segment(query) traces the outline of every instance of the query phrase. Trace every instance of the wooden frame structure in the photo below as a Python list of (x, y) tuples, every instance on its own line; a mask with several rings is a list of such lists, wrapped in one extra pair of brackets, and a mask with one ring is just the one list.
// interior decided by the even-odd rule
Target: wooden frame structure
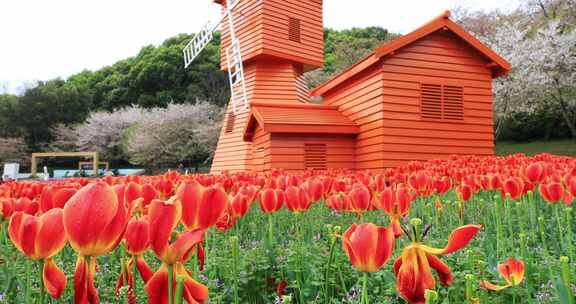
[(99, 152), (42, 152), (40, 153), (32, 153), (31, 162), (31, 175), (34, 176), (37, 174), (37, 159), (41, 158), (60, 157), (85, 157), (92, 158), (93, 170), (93, 176), (98, 176), (99, 164), (100, 164), (99, 159)]

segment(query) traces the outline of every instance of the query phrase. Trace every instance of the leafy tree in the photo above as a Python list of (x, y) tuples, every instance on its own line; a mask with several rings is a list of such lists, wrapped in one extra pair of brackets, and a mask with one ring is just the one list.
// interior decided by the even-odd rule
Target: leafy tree
[(354, 64), (384, 42), (391, 40), (399, 36), (391, 33), (384, 29), (379, 27), (369, 27), (367, 28), (355, 28), (348, 30), (339, 31), (331, 29), (325, 29), (324, 34), (324, 41), (325, 65), (323, 69), (311, 72), (307, 74), (310, 86), (314, 87), (329, 79), (333, 75), (341, 71)]

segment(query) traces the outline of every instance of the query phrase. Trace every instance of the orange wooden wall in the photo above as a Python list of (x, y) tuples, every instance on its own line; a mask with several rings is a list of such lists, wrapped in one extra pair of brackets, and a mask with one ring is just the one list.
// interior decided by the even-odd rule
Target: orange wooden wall
[(255, 130), (251, 150), (252, 155), (249, 169), (258, 172), (267, 172), (274, 168), (279, 168), (290, 171), (297, 171), (311, 169), (348, 168), (354, 168), (355, 144), (355, 136), (351, 135), (337, 134), (297, 134), (283, 133), (271, 134), (265, 131), (258, 125)]
[[(302, 72), (323, 66), (323, 45), (322, 0), (243, 0), (233, 10), (237, 37), (240, 41), (249, 103), (256, 101), (289, 102), (308, 102), (310, 95)], [(212, 165), (211, 172), (248, 170), (252, 163), (251, 143), (243, 141), (242, 133), (247, 123), (249, 111), (240, 111), (235, 117), (233, 128), (226, 128), (233, 107), (229, 103)], [(230, 46), (230, 39), (227, 20), (222, 26), (221, 61), (222, 69), (226, 69), (225, 49)], [(221, 3), (226, 1), (215, 1)]]
[[(249, 102), (260, 101), (293, 102), (305, 102), (309, 100), (309, 96), (308, 91), (302, 79), (303, 77), (301, 69), (290, 62), (277, 61), (257, 61), (245, 65), (245, 72), (246, 86)], [(232, 112), (232, 105), (228, 104), (224, 121), (224, 126), (221, 131), (217, 147), (212, 164), (211, 172), (247, 170), (251, 159), (250, 147), (252, 143), (243, 141), (243, 132), (248, 119), (249, 110), (242, 110), (236, 114), (232, 130), (226, 128)]]
[[(259, 56), (282, 59), (301, 64), (305, 72), (323, 66), (323, 27), (322, 0), (242, 0), (234, 9), (234, 17), (236, 34), (240, 42), (243, 60), (247, 62), (254, 60)], [(222, 24), (221, 57), (222, 70), (226, 68), (225, 50), (230, 44), (230, 39), (227, 21)], [(290, 39), (291, 34), (293, 38), (299, 38), (294, 41)]]
[[(339, 106), (339, 110), (360, 125), (361, 132), (356, 143), (356, 169), (379, 169), (396, 166), (407, 161), (437, 158), (444, 158), (451, 154), (493, 155), (492, 81), (491, 72), (487, 65), (487, 61), (475, 50), (448, 31), (438, 31), (419, 40), (385, 57), (379, 62), (338, 86), (324, 95), (324, 103)], [(432, 120), (421, 117), (421, 104), (420, 87), (422, 83), (461, 86), (463, 90), (464, 119), (460, 121)]]
[(342, 113), (360, 126), (360, 132), (357, 137), (356, 143), (355, 166), (350, 168), (363, 169), (367, 169), (383, 166), (383, 153), (381, 147), (381, 131), (384, 125), (383, 118), (383, 98), (382, 73), (379, 66), (374, 66), (355, 77), (349, 80), (336, 89), (324, 96), (324, 104), (336, 105)]
[[(450, 32), (439, 31), (415, 42), (399, 50), (395, 54), (385, 58), (382, 65), (384, 93), (384, 107), (383, 111), (384, 125), (382, 132), (382, 149), (384, 153), (384, 167), (390, 167), (411, 160), (426, 160), (434, 158), (445, 158), (451, 154), (493, 155), (492, 76), (485, 59), (467, 44)], [(421, 83), (463, 86), (464, 120), (458, 121), (425, 119), (421, 117), (420, 97), (420, 87)]]

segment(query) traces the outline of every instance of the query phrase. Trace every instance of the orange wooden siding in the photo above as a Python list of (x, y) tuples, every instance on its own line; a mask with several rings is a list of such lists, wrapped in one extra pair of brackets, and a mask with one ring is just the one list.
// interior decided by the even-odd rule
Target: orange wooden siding
[[(298, 134), (282, 133), (274, 134), (264, 131), (262, 127), (258, 126), (255, 131), (253, 139), (251, 163), (250, 169), (255, 172), (267, 172), (273, 169), (282, 169), (290, 171), (297, 171), (309, 169), (354, 168), (355, 148), (355, 136), (343, 134)], [(325, 152), (316, 153), (315, 150)]]
[[(323, 41), (322, 0), (242, 0), (235, 8), (233, 12), (237, 37), (239, 41), (244, 62), (250, 62), (261, 56), (266, 58), (273, 57), (290, 61), (301, 64), (305, 72), (323, 66)], [(230, 45), (230, 38), (227, 20), (224, 21), (221, 28), (222, 35), (221, 44), (222, 48), (221, 57), (221, 63), (222, 69), (226, 69), (226, 62), (225, 51)], [(289, 38), (299, 38), (295, 41)], [(290, 23), (291, 19), (297, 23)]]
[[(384, 153), (383, 161), (384, 167), (391, 167), (410, 160), (425, 160), (433, 158), (445, 158), (452, 154), (492, 155), (494, 147), (492, 108), (492, 75), (486, 60), (478, 52), (449, 31), (440, 30), (421, 39), (399, 50), (393, 55), (384, 58), (381, 66), (384, 90), (383, 101), (383, 117), (384, 125), (380, 147)], [(463, 120), (429, 119), (421, 117), (421, 84), (448, 85), (463, 88)]]
[[(309, 101), (309, 94), (307, 88), (302, 80), (302, 70), (299, 66), (287, 61), (273, 60), (261, 60), (249, 63), (244, 66), (247, 94), (249, 103), (251, 104), (263, 101), (269, 102), (290, 103), (301, 103)], [(243, 141), (243, 132), (248, 120), (249, 110), (242, 110), (236, 115), (234, 125), (232, 132), (227, 132), (226, 127), (222, 128), (212, 164), (211, 172), (234, 171), (239, 171), (248, 170), (251, 165), (252, 150), (251, 143)], [(227, 112), (224, 118), (224, 127), (226, 124), (232, 110), (231, 103), (227, 108)]]
[(377, 65), (356, 76), (341, 86), (325, 95), (323, 102), (325, 104), (338, 106), (339, 111), (356, 123), (359, 127), (360, 131), (356, 140), (356, 163), (355, 168), (360, 169), (368, 169), (376, 167), (383, 167), (383, 152), (380, 146), (382, 139), (382, 129), (384, 125), (383, 116), (383, 87), (382, 72)]

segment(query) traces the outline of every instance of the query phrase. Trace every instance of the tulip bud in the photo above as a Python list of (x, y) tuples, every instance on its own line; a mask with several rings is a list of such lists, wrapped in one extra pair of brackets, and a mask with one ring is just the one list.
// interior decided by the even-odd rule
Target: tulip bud
[(422, 220), (419, 218), (413, 218), (410, 220), (410, 224), (414, 226), (420, 226), (422, 224)]

